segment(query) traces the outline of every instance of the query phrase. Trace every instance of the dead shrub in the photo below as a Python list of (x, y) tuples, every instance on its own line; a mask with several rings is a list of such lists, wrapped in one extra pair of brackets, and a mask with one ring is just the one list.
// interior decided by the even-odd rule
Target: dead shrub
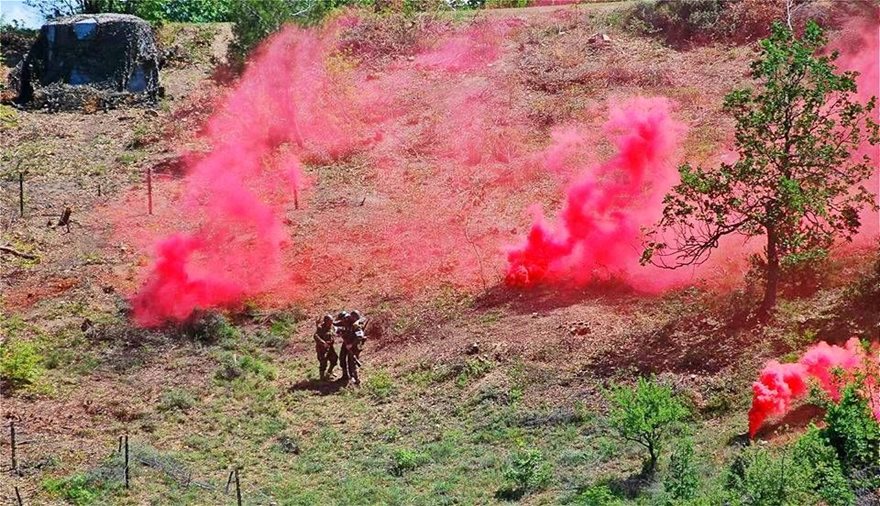
[(340, 35), (337, 50), (344, 54), (364, 59), (367, 64), (384, 60), (415, 55), (421, 48), (421, 42), (424, 37), (445, 28), (448, 23), (435, 16), (424, 16), (412, 17), (397, 13), (378, 16), (366, 15), (358, 19), (357, 23), (347, 29)]
[[(788, 13), (786, 0), (659, 0), (655, 2), (642, 2), (633, 7), (626, 22), (627, 28), (639, 34), (656, 36), (672, 47), (682, 48), (716, 42), (749, 43), (768, 36), (772, 22), (787, 22)], [(810, 0), (795, 0), (791, 13), (793, 26), (796, 31), (803, 29), (807, 20), (814, 19), (823, 24), (829, 23), (828, 7)]]

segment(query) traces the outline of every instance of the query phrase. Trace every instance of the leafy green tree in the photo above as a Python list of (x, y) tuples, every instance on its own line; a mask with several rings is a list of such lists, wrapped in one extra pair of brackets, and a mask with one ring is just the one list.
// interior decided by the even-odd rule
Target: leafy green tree
[(646, 475), (654, 471), (666, 436), (670, 430), (685, 419), (690, 413), (670, 387), (645, 378), (640, 378), (634, 387), (618, 386), (611, 389), (611, 410), (608, 422), (622, 439), (639, 444), (647, 450), (648, 454), (644, 469)]
[(116, 13), (133, 14), (149, 21), (159, 22), (163, 21), (176, 22), (217, 22), (229, 20), (231, 0), (26, 0), (25, 3), (35, 8), (47, 19), (77, 14)]
[(837, 72), (834, 62), (838, 54), (818, 55), (828, 38), (818, 25), (810, 21), (800, 39), (781, 24), (774, 24), (771, 36), (760, 43), (760, 54), (750, 67), (758, 87), (734, 90), (724, 98), (724, 111), (736, 118), (735, 144), (739, 157), (734, 163), (724, 163), (716, 170), (684, 164), (679, 169), (681, 182), (665, 197), (663, 217), (655, 228), (649, 231), (642, 262), (670, 268), (704, 263), (723, 237), (734, 233), (747, 237), (766, 236), (764, 276), (766, 289), (758, 315), (767, 316), (775, 307), (781, 267), (823, 256), (837, 238), (850, 239), (860, 226), (859, 212), (866, 206), (876, 208), (872, 194), (862, 185), (874, 170), (867, 156), (860, 157), (853, 155), (864, 142), (876, 144), (880, 138), (877, 125), (870, 116), (876, 105), (876, 96), (863, 105), (856, 97), (856, 72)]

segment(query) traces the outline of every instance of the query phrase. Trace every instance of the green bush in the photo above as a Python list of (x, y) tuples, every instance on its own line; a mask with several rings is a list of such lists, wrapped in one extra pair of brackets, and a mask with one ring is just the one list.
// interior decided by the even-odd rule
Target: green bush
[(644, 35), (657, 35), (662, 37), (667, 43), (675, 45), (702, 39), (710, 38), (725, 8), (725, 0), (691, 0), (687, 1), (667, 0), (643, 1), (634, 6), (627, 23), (629, 29)]
[(220, 368), (216, 374), (218, 379), (230, 381), (243, 376), (247, 374), (251, 374), (263, 379), (271, 381), (277, 377), (277, 371), (274, 366), (257, 357), (250, 355), (240, 355), (233, 353), (224, 353), (220, 358)]
[(649, 454), (642, 470), (647, 474), (654, 471), (665, 439), (670, 430), (682, 422), (690, 413), (683, 403), (674, 393), (670, 387), (658, 383), (652, 379), (640, 378), (634, 387), (624, 386), (613, 387), (610, 394), (611, 406), (609, 417), (610, 425), (620, 438), (643, 446)]
[(86, 506), (94, 504), (107, 504), (100, 500), (114, 488), (104, 481), (95, 479), (82, 474), (78, 474), (67, 477), (46, 479), (43, 483), (44, 490), (53, 495), (61, 497), (69, 503), (78, 506)]
[(545, 489), (549, 484), (552, 478), (552, 468), (538, 449), (524, 449), (514, 453), (503, 473), (505, 483), (495, 494), (497, 499), (512, 500), (517, 500), (530, 493)]
[(844, 474), (836, 451), (827, 441), (820, 430), (812, 425), (809, 430), (796, 442), (793, 448), (793, 458), (810, 470), (811, 477), (810, 481), (813, 485), (813, 489), (828, 506), (848, 506), (855, 503), (856, 498)]
[(786, 452), (776, 456), (767, 448), (753, 446), (746, 449), (735, 458), (728, 475), (728, 482), (731, 498), (727, 503), (758, 506), (803, 506), (817, 503), (817, 498), (813, 491), (810, 470), (803, 462), (799, 462)]
[(578, 494), (574, 500), (574, 504), (582, 506), (616, 506), (623, 503), (612, 491), (606, 484), (594, 484)]
[(397, 449), (392, 454), (392, 460), (389, 471), (392, 475), (400, 477), (406, 473), (415, 469), (428, 462), (429, 458), (426, 454), (407, 449)]
[(669, 468), (663, 482), (664, 491), (672, 504), (677, 504), (681, 501), (695, 498), (699, 487), (699, 479), (698, 470), (696, 466), (693, 442), (690, 438), (684, 438), (678, 442), (671, 454)]
[(7, 382), (13, 389), (34, 384), (42, 375), (44, 371), (42, 365), (43, 359), (33, 343), (17, 339), (9, 339), (0, 346), (0, 380)]
[(158, 407), (159, 411), (169, 411), (173, 410), (186, 411), (196, 404), (195, 398), (187, 391), (179, 389), (171, 389), (164, 392), (161, 397)]
[(140, 0), (136, 5), (136, 14), (149, 21), (170, 22), (205, 23), (229, 21), (231, 0)]
[(851, 478), (857, 478), (861, 482), (858, 486), (880, 487), (880, 423), (873, 417), (868, 401), (859, 393), (862, 382), (852, 382), (843, 389), (839, 403), (827, 402), (825, 420), (826, 426), (822, 431), (822, 436), (836, 452), (844, 473)]
[(473, 359), (467, 359), (462, 366), (461, 371), (455, 379), (455, 383), (457, 387), (462, 388), (468, 384), (471, 380), (480, 378), (488, 373), (493, 368), (493, 364), (487, 360), (482, 358), (477, 358)]
[(371, 396), (380, 400), (386, 399), (392, 395), (394, 391), (394, 386), (392, 378), (384, 371), (377, 371), (377, 372), (367, 377), (364, 385)]

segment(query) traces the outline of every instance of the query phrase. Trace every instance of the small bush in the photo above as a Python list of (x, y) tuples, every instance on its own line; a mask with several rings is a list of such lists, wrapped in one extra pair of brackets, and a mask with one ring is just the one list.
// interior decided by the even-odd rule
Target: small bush
[(195, 405), (195, 399), (188, 391), (177, 389), (171, 389), (162, 394), (158, 407), (159, 411), (171, 411), (173, 410), (186, 411)]
[(470, 381), (481, 377), (488, 373), (493, 367), (492, 363), (485, 359), (481, 358), (474, 359), (469, 359), (465, 361), (455, 381), (456, 386), (462, 388), (467, 385)]
[(677, 504), (682, 500), (688, 500), (696, 497), (699, 485), (699, 477), (696, 465), (693, 443), (692, 439), (686, 438), (679, 441), (673, 450), (670, 459), (669, 468), (663, 482), (664, 490), (672, 504)]
[(386, 399), (392, 395), (394, 391), (394, 386), (392, 378), (384, 371), (379, 371), (367, 377), (364, 384), (366, 389), (372, 397), (381, 400)]
[(686, 2), (671, 0), (659, 0), (657, 1), (643, 1), (634, 7), (628, 22), (628, 27), (635, 32), (645, 35), (657, 35), (663, 38), (668, 44), (677, 45), (690, 42), (704, 42), (709, 40), (716, 29), (725, 7), (725, 0), (691, 0)]
[(634, 387), (622, 386), (614, 387), (611, 392), (611, 411), (609, 417), (610, 425), (622, 439), (639, 444), (647, 450), (648, 455), (643, 471), (648, 474), (654, 471), (667, 433), (686, 418), (689, 413), (682, 401), (675, 395), (670, 387), (658, 383), (651, 379), (640, 378)]
[(277, 31), (286, 23), (293, 21), (304, 23), (319, 21), (331, 10), (344, 3), (336, 0), (262, 0), (258, 1), (246, 0), (232, 0), (229, 10), (229, 19), (234, 22), (233, 30), (234, 40), (230, 48), (234, 57), (239, 60), (243, 60), (251, 50), (267, 37)]
[(224, 353), (220, 359), (220, 368), (216, 374), (218, 379), (230, 381), (243, 376), (249, 373), (266, 380), (272, 381), (278, 376), (275, 367), (259, 358), (249, 355), (241, 355), (230, 353)]
[(582, 506), (616, 506), (623, 503), (612, 491), (606, 484), (595, 484), (578, 494), (574, 501), (575, 504)]
[(811, 481), (814, 490), (828, 506), (848, 506), (855, 503), (856, 498), (844, 474), (835, 449), (829, 445), (819, 429), (812, 427), (795, 443), (793, 450), (793, 458), (797, 461), (811, 470)]
[(104, 504), (101, 500), (111, 488), (107, 484), (102, 481), (93, 479), (83, 474), (77, 474), (68, 477), (47, 479), (43, 483), (44, 490), (53, 495), (61, 497), (71, 504), (78, 506), (86, 506), (99, 503)]
[(392, 454), (392, 460), (389, 471), (392, 475), (400, 477), (406, 473), (415, 469), (428, 462), (429, 458), (425, 454), (408, 449), (397, 449)]
[(233, 342), (241, 337), (241, 333), (224, 315), (213, 312), (198, 315), (194, 317), (187, 323), (180, 328), (180, 334), (185, 337), (209, 344), (218, 343), (228, 343)]
[(786, 453), (776, 456), (763, 447), (750, 447), (743, 451), (734, 461), (728, 476), (728, 483), (734, 504), (789, 506), (801, 506), (816, 503), (812, 490), (809, 470)]
[(19, 388), (34, 384), (42, 375), (44, 371), (42, 366), (43, 358), (38, 352), (34, 344), (18, 339), (9, 339), (0, 346), (0, 380), (7, 383), (13, 388)]
[(858, 481), (867, 481), (859, 486), (880, 487), (880, 424), (873, 416), (867, 400), (860, 393), (861, 382), (853, 382), (844, 387), (839, 403), (827, 402), (825, 420), (826, 426), (822, 431), (822, 436), (836, 452), (844, 472), (851, 477), (869, 476)]
[(512, 500), (517, 500), (528, 494), (545, 489), (550, 484), (552, 477), (552, 468), (538, 449), (525, 449), (515, 452), (503, 473), (505, 483), (495, 494), (497, 499)]

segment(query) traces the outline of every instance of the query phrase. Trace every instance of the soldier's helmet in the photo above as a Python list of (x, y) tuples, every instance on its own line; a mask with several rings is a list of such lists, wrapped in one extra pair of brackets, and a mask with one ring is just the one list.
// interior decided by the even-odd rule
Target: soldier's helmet
[(337, 314), (335, 322), (337, 323), (341, 323), (346, 321), (349, 317), (349, 313), (344, 311), (342, 311)]
[(349, 317), (350, 321), (355, 322), (356, 322), (362, 318), (361, 314), (357, 310), (353, 310), (349, 315)]
[(333, 323), (333, 319), (332, 315), (328, 314), (325, 314), (322, 319), (322, 323), (326, 325), (331, 324)]

